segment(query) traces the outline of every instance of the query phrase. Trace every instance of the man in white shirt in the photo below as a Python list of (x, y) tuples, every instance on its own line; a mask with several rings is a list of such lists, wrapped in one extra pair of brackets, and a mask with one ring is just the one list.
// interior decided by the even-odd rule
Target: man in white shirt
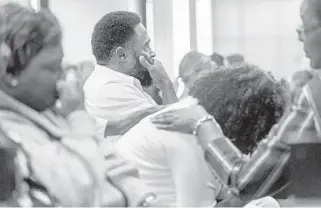
[(108, 121), (111, 129), (118, 129), (111, 124), (119, 124), (118, 120), (126, 120), (127, 117), (137, 116), (134, 112), (144, 112), (139, 114), (138, 121), (145, 116), (158, 110), (156, 103), (148, 94), (144, 92), (143, 87), (147, 87), (154, 83), (161, 90), (164, 104), (170, 104), (177, 101), (173, 85), (162, 65), (159, 61), (152, 59), (156, 56), (150, 45), (150, 39), (138, 15), (134, 13), (125, 11), (118, 11), (109, 13), (102, 17), (95, 26), (92, 36), (92, 50), (98, 65), (86, 82), (84, 86), (86, 107), (89, 113), (98, 119), (100, 126), (100, 132), (104, 133), (106, 121)]
[[(212, 175), (204, 158), (204, 153), (197, 142), (196, 138), (190, 135), (167, 131), (157, 129), (150, 121), (150, 117), (159, 114), (157, 113), (144, 119), (127, 132), (123, 137), (118, 140), (115, 146), (117, 150), (124, 158), (134, 162), (137, 166), (141, 178), (152, 192), (156, 194), (161, 202), (166, 206), (174, 206), (183, 207), (190, 206), (199, 207), (216, 205), (215, 199), (220, 190), (220, 186), (218, 182)], [(158, 112), (183, 108), (195, 102), (195, 99), (188, 98), (172, 105)]]

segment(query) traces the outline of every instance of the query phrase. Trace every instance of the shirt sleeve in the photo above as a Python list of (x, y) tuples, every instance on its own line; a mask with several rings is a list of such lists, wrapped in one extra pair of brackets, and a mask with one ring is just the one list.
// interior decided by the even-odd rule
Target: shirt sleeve
[(86, 108), (90, 114), (96, 117), (108, 120), (113, 119), (120, 117), (126, 117), (137, 111), (139, 111), (157, 105), (157, 104), (142, 91), (128, 84), (124, 83), (109, 83), (98, 90), (96, 94), (89, 97), (85, 100)]
[(215, 200), (220, 188), (219, 182), (214, 180), (204, 158), (204, 154), (200, 147), (197, 143), (195, 139), (185, 138), (188, 136), (177, 133), (166, 131), (162, 131), (162, 137), (166, 143), (166, 150), (167, 160), (171, 170), (175, 184), (176, 190), (176, 206), (181, 207), (192, 206), (196, 207), (211, 206), (216, 202)]
[(301, 93), (300, 97), (290, 110), (286, 113), (278, 124), (274, 126), (267, 138), (261, 141), (258, 145), (257, 149), (249, 159), (245, 159), (236, 147), (226, 137), (216, 138), (209, 142), (206, 151), (206, 157), (210, 165), (217, 173), (224, 182), (236, 188), (236, 191), (246, 193), (252, 192), (252, 196), (258, 196), (263, 194), (272, 185), (282, 172), (282, 171), (290, 156), (289, 147), (290, 149), (289, 143), (296, 143), (299, 138), (302, 138), (307, 135), (311, 135), (316, 132), (310, 132), (311, 128), (314, 124), (313, 119), (313, 112), (309, 106), (308, 101), (304, 93)]

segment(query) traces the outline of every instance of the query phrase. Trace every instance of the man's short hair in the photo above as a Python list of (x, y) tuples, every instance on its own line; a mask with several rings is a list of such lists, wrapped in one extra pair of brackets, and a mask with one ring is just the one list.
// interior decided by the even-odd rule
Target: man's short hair
[(125, 46), (131, 39), (135, 34), (134, 27), (142, 22), (139, 15), (135, 13), (126, 11), (118, 11), (109, 13), (104, 16), (96, 23), (92, 36), (91, 42), (92, 48), (92, 52), (95, 57), (97, 61), (108, 61), (112, 55), (113, 50), (120, 46)]
[(283, 114), (287, 102), (283, 86), (272, 77), (255, 66), (246, 64), (223, 67), (216, 71), (209, 72), (198, 80), (190, 92), (191, 95), (199, 100), (200, 104), (216, 119), (221, 126), (224, 133), (242, 152), (247, 153), (251, 152), (258, 142), (268, 134), (273, 125), (277, 123)]

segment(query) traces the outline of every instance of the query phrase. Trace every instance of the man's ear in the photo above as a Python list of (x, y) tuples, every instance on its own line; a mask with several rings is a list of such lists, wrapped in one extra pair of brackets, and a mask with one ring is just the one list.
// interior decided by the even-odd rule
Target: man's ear
[(125, 49), (122, 47), (117, 47), (115, 52), (116, 54), (116, 58), (117, 56), (118, 61), (123, 63), (127, 62), (127, 55)]

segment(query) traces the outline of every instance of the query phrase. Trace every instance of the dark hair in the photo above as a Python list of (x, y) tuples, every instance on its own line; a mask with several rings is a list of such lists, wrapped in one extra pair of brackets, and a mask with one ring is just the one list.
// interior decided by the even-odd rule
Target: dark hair
[(245, 153), (251, 152), (258, 142), (266, 136), (274, 124), (276, 124), (281, 117), (286, 107), (287, 100), (283, 91), (284, 87), (272, 77), (255, 66), (246, 64), (223, 67), (216, 71), (209, 72), (206, 76), (202, 76), (196, 83), (189, 93), (199, 100), (200, 104), (212, 115), (213, 115), (221, 126), (224, 133), (239, 149)]
[(244, 61), (244, 56), (240, 54), (234, 53), (236, 54), (231, 54), (226, 57), (227, 60), (230, 65), (235, 64), (243, 63)]
[(224, 56), (218, 53), (214, 52), (211, 56), (212, 61), (213, 61), (219, 66), (223, 66), (224, 64)]
[(94, 55), (97, 61), (108, 61), (112, 55), (112, 51), (118, 47), (127, 44), (130, 39), (135, 35), (134, 27), (141, 22), (140, 16), (135, 13), (126, 11), (118, 11), (109, 13), (104, 16), (96, 23), (92, 36), (91, 42), (93, 55)]
[(1, 31), (1, 36), (3, 36), (12, 53), (8, 63), (7, 72), (14, 74), (17, 74), (25, 68), (33, 57), (40, 52), (41, 49), (50, 45), (55, 45), (61, 42), (62, 32), (59, 24), (55, 16), (50, 11), (44, 10), (36, 12), (30, 8), (24, 7), (18, 4), (9, 3), (0, 7), (0, 11), (1, 15), (4, 20), (4, 27)]

